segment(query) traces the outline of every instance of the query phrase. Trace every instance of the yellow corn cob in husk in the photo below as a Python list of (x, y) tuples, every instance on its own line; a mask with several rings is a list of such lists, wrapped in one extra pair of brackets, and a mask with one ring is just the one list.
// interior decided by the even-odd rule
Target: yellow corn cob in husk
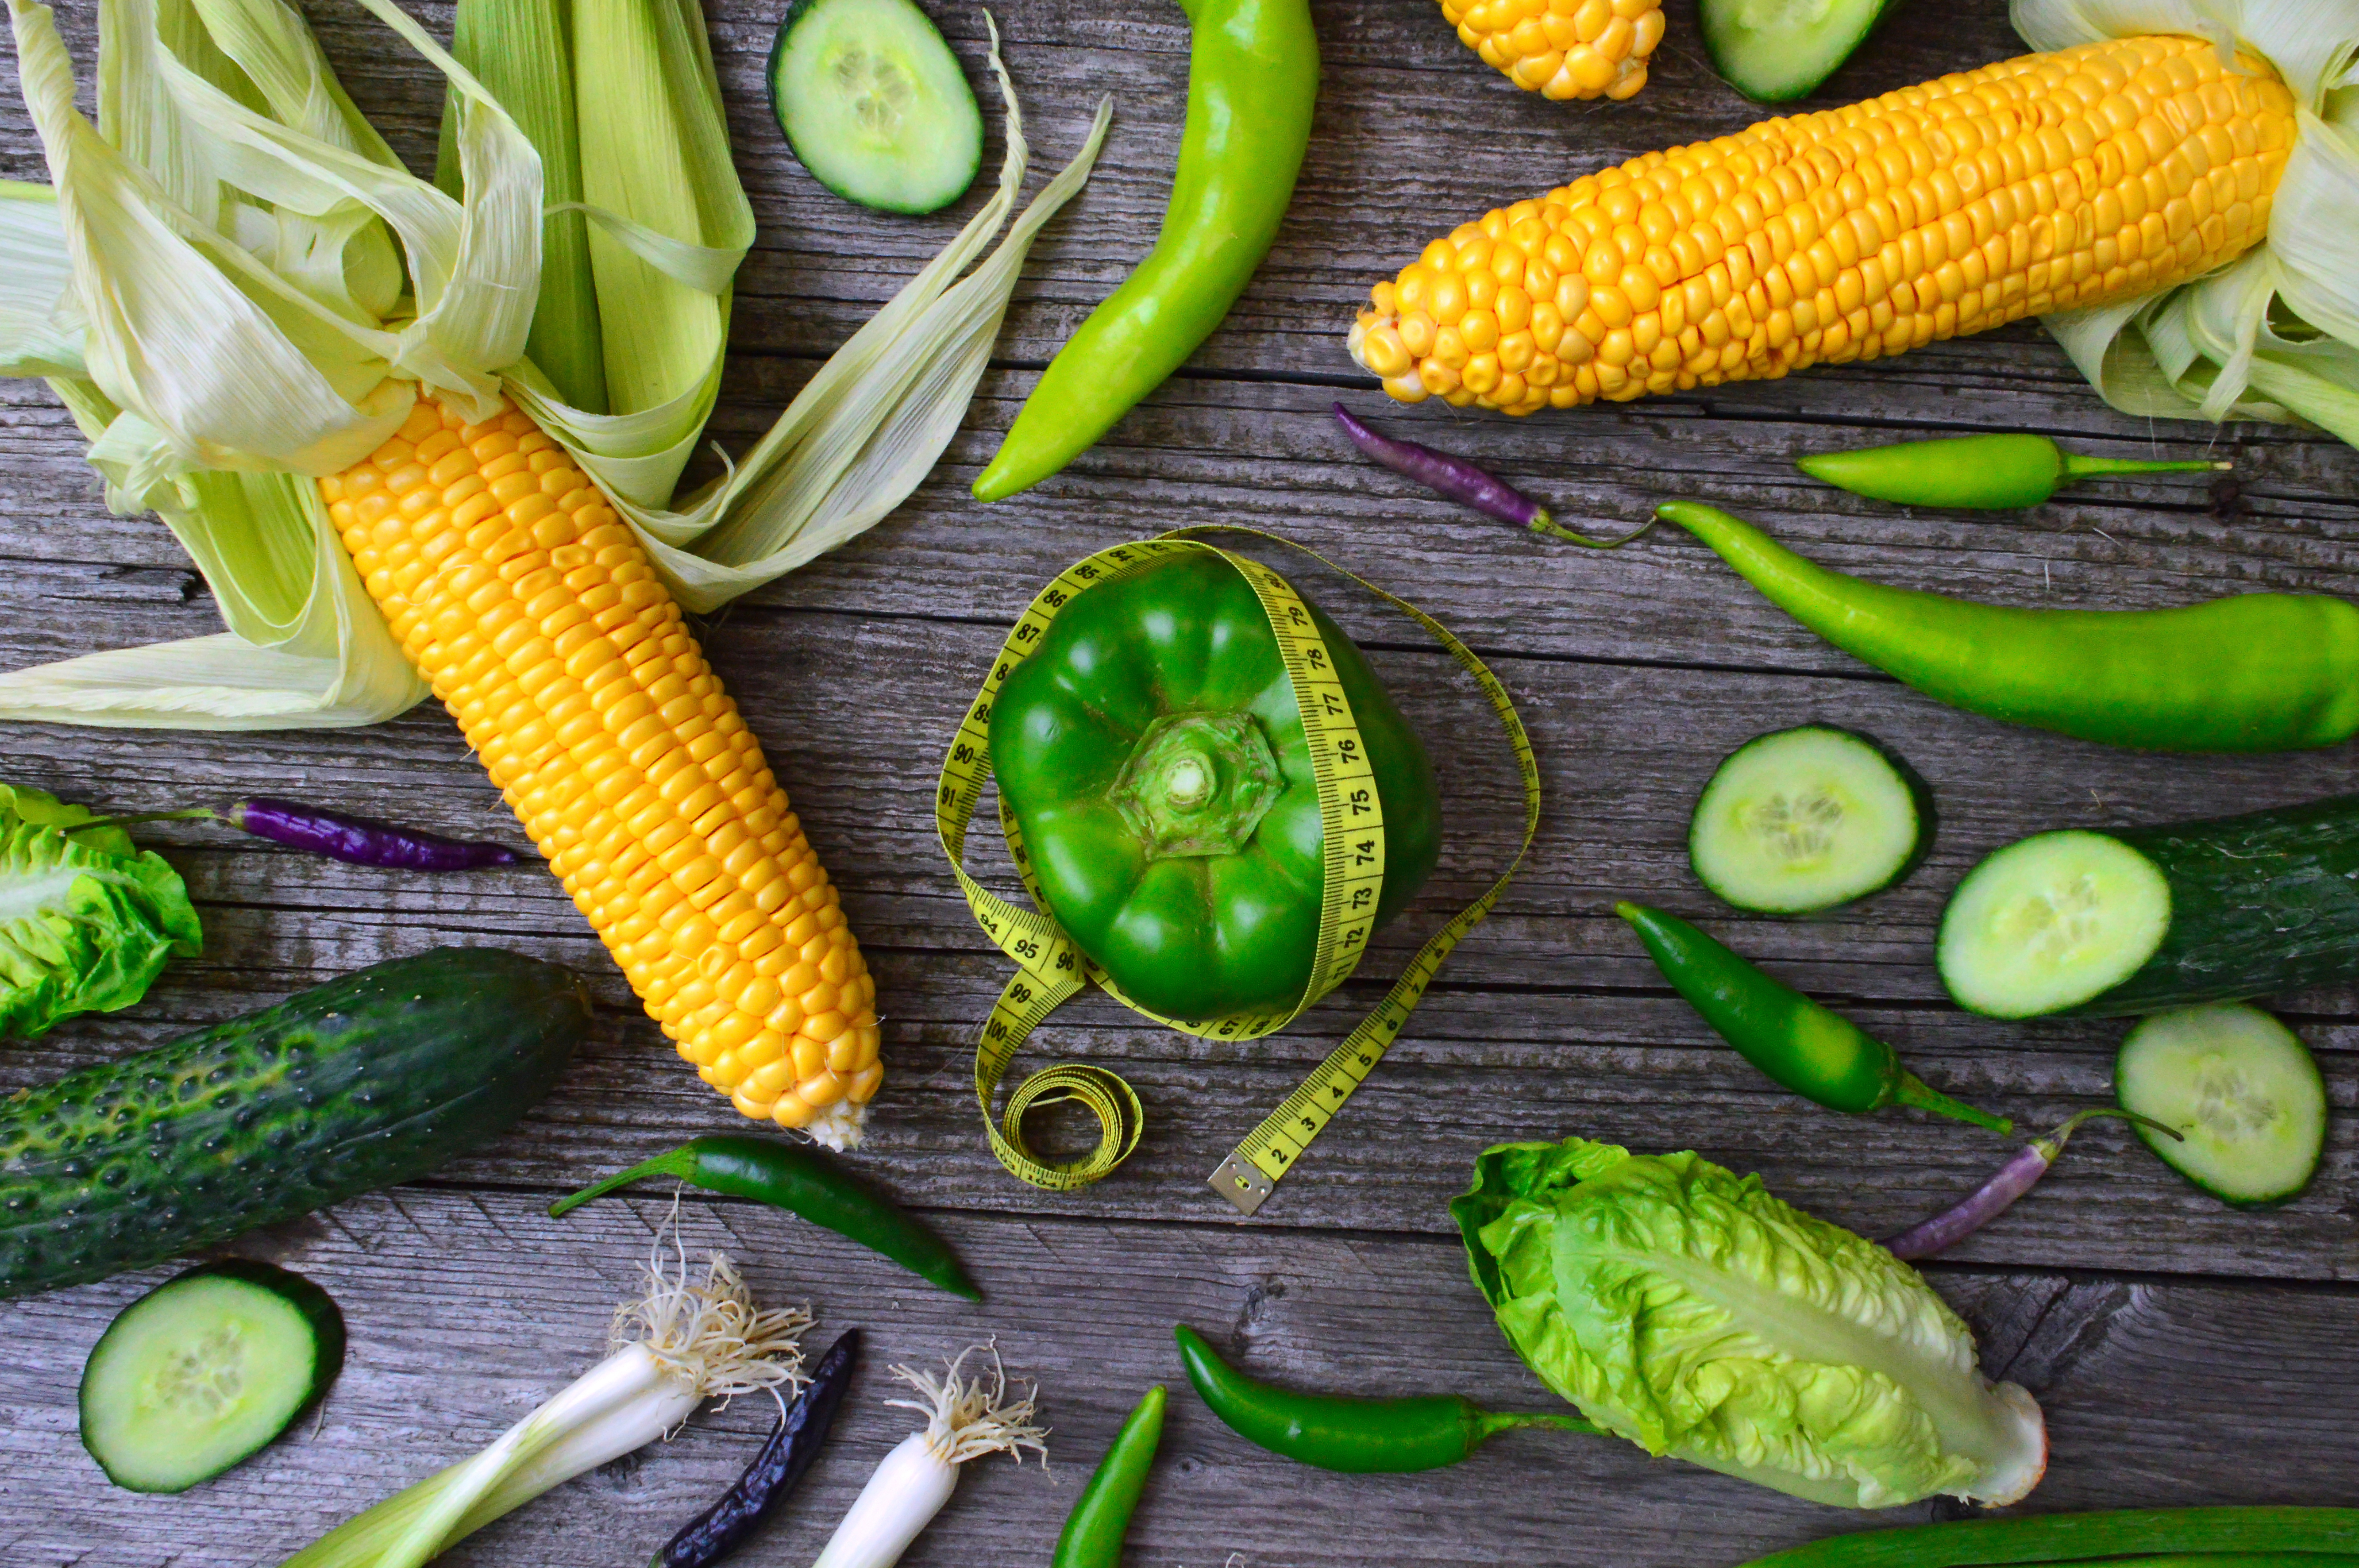
[(874, 985), (832, 886), (738, 711), (711, 670), (641, 544), (564, 450), (515, 408), (475, 425), (423, 396), (398, 433), (362, 464), (320, 482), (321, 494), (372, 596), (656, 1019), (706, 1081), (730, 1094), (742, 1113), (804, 1129), (836, 1147), (856, 1140), (860, 1112), (882, 1081)]
[(2232, 67), (2210, 41), (2141, 36), (2013, 60), (1834, 111), (1766, 122), (1733, 136), (1648, 155), (1464, 224), (1372, 292), (1349, 337), (1351, 354), (1403, 402), (1431, 397), (1516, 413), (1777, 376), (1806, 365), (1877, 357), (2036, 314), (2122, 300), (2184, 281), (2229, 262), (2266, 236), (2271, 200), (2296, 136), (2294, 99), (2267, 66), (2240, 54)]
[(1648, 60), (1664, 32), (1661, 0), (1440, 0), (1443, 15), (1456, 28), (1462, 40), (1518, 85), (1553, 100), (1627, 99), (1646, 85)]

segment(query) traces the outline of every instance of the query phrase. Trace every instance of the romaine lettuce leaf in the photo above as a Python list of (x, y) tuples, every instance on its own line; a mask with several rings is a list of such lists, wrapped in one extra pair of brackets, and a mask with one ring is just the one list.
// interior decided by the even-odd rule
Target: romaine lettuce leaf
[(2029, 1492), (2046, 1465), (2042, 1415), (2027, 1391), (1981, 1377), (1970, 1331), (1914, 1270), (1872, 1242), (1787, 1205), (1763, 1187), (1688, 1152), (1649, 1157), (1574, 1137), (1560, 1144), (1497, 1145), (1478, 1158), (1473, 1188), (1451, 1203), (1476, 1284), (1525, 1362), (1588, 1418), (1647, 1448), (1814, 1500), (1855, 1508), (1887, 1508), (1939, 1494), (2004, 1503)]
[(0, 1036), (38, 1034), (76, 1013), (118, 1010), (138, 1001), (170, 957), (201, 952), (201, 930), (181, 878), (158, 855), (140, 852), (119, 827), (79, 827), (93, 815), (38, 790), (0, 784)]

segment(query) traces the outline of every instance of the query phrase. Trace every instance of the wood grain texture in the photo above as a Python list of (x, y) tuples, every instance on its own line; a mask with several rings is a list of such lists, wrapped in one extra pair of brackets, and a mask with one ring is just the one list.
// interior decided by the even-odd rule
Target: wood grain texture
[[(1667, 492), (1715, 500), (1840, 570), (2002, 603), (2129, 609), (2251, 591), (2359, 593), (2359, 453), (2310, 431), (2130, 419), (2106, 408), (2032, 324), (1880, 363), (1521, 421), (1387, 404), (1340, 346), (1364, 290), (1457, 222), (1593, 167), (1758, 118), (1703, 68), (1690, 0), (1676, 0), (1650, 86), (1628, 105), (1549, 105), (1473, 60), (1421, 0), (1313, 0), (1326, 65), (1313, 151), (1278, 245), (1222, 332), (1067, 474), (988, 508), (965, 491), (1054, 348), (1154, 240), (1184, 102), (1187, 32), (1177, 9), (1012, 0), (995, 8), (1041, 180), (1073, 150), (1101, 93), (1118, 105), (1097, 178), (1039, 239), (972, 414), (933, 477), (874, 532), (713, 617), (702, 638), (803, 813), (880, 977), (889, 1073), (864, 1165), (953, 1236), (994, 1296), (980, 1311), (933, 1295), (831, 1237), (745, 1205), (688, 1203), (687, 1241), (735, 1251), (760, 1290), (876, 1336), (842, 1439), (753, 1563), (808, 1561), (897, 1427), (881, 1369), (996, 1333), (1012, 1371), (1040, 1377), (1057, 1433), (1055, 1484), (996, 1462), (975, 1472), (912, 1563), (1038, 1563), (1085, 1473), (1146, 1381), (1174, 1377), (1168, 1326), (1186, 1317), (1266, 1376), (1378, 1392), (1455, 1388), (1512, 1409), (1544, 1401), (1473, 1297), (1442, 1207), (1486, 1143), (1579, 1132), (1647, 1147), (1693, 1146), (1866, 1235), (1898, 1229), (1971, 1190), (2012, 1145), (1949, 1123), (1827, 1114), (1767, 1085), (1671, 996), (1609, 906), (1629, 896), (1682, 911), (1895, 1042), (1927, 1079), (2038, 1128), (2106, 1095), (2120, 1024), (1982, 1021), (1949, 1006), (1930, 964), (1942, 899), (1981, 854), (2042, 827), (2175, 820), (2359, 789), (2352, 748), (2267, 758), (2173, 758), (2105, 751), (1950, 713), (1817, 642), (1682, 536), (1658, 533), (1611, 555), (1546, 547), (1440, 503), (1352, 453), (1326, 411), (1339, 396), (1390, 430), (1484, 459), (1574, 522), (1635, 523)], [(1391, 1058), (1251, 1227), (1236, 1225), (1202, 1183), (1209, 1167), (1346, 1030), (1427, 930), (1484, 887), (1514, 846), (1516, 784), (1471, 685), (1412, 628), (1319, 571), (1249, 542), (1338, 615), (1435, 748), (1451, 815), (1441, 871), (1347, 991), (1284, 1035), (1239, 1048), (1181, 1038), (1087, 997), (1045, 1028), (1023, 1059), (1114, 1064), (1148, 1102), (1147, 1139), (1116, 1179), (1051, 1199), (1006, 1176), (975, 1126), (970, 1042), (1009, 966), (982, 938), (939, 860), (930, 802), (941, 750), (1018, 605), (1077, 555), (1174, 526), (1245, 522), (1278, 530), (1419, 601), (1491, 660), (1531, 726), (1549, 806), (1526, 874), (1452, 961)], [(338, 866), (195, 826), (143, 830), (190, 879), (209, 939), (136, 1009), (0, 1049), (0, 1094), (236, 1013), (355, 966), (449, 942), (495, 942), (572, 964), (592, 978), (602, 1017), (584, 1057), (513, 1135), (433, 1178), (241, 1243), (316, 1276), (353, 1319), (354, 1358), (319, 1429), (181, 1499), (106, 1489), (73, 1442), (73, 1383), (105, 1320), (165, 1270), (0, 1306), (0, 1564), (207, 1568), (275, 1562), (352, 1508), (473, 1449), (588, 1363), (662, 1211), (654, 1194), (546, 1221), (553, 1192), (735, 1118), (670, 1055), (554, 882), (531, 866), (444, 880)], [(2057, 1443), (2040, 1508), (2224, 1501), (2359, 1502), (2348, 1346), (2359, 1318), (2359, 983), (2281, 1000), (2323, 1064), (2337, 1113), (2318, 1184), (2283, 1210), (2240, 1214), (2192, 1192), (2113, 1127), (2092, 1126), (2037, 1193), (1931, 1272), (1985, 1336), (1985, 1365), (2040, 1392)], [(1517, 1436), (1451, 1473), (1351, 1481), (1289, 1467), (1234, 1440), (1183, 1395), (1131, 1561), (1163, 1563), (1719, 1563), (1864, 1523), (1603, 1444)], [(1719, 757), (1756, 732), (1816, 719), (1868, 729), (1908, 757), (1940, 794), (1941, 833), (1928, 866), (1869, 906), (1807, 922), (1739, 917), (1703, 895), (1685, 864), (1686, 812)], [(784, 150), (759, 89), (776, 5), (708, 0), (739, 165), (761, 225), (740, 283), (716, 439), (743, 452), (838, 343), (933, 255), (982, 198), (926, 220), (865, 214), (826, 196)], [(0, 776), (130, 811), (272, 791), (523, 844), (447, 716), (428, 709), (367, 731), (226, 737), (0, 724)], [(0, 668), (216, 629), (210, 591), (153, 519), (109, 517), (72, 425), (38, 383), (0, 383)], [(1898, 511), (1804, 482), (1794, 456), (1914, 433), (2045, 430), (2096, 454), (2232, 456), (2235, 473), (2087, 485), (2020, 515)], [(733, 1476), (771, 1417), (750, 1401), (493, 1530), (451, 1560), (585, 1568), (640, 1559)], [(429, 161), (440, 91), (351, 0), (304, 5), (357, 102), (416, 167)], [(1831, 103), (2016, 52), (2000, 3), (1902, 12), (1830, 86)], [(0, 175), (46, 178), (22, 108), (0, 82)], [(973, 11), (929, 5), (979, 82), (984, 24)], [(73, 0), (60, 19), (88, 75), (95, 6)], [(976, 846), (978, 874), (1013, 888), (996, 845)]]
[[(1345, 1565), (1424, 1562), (1646, 1568), (1727, 1563), (1841, 1530), (1922, 1521), (1930, 1504), (1867, 1516), (1802, 1504), (1604, 1440), (1526, 1432), (1496, 1440), (1462, 1466), (1420, 1475), (1347, 1477), (1302, 1468), (1251, 1447), (1217, 1423), (1187, 1389), (1169, 1338), (1173, 1322), (1190, 1322), (1254, 1375), (1294, 1386), (1375, 1393), (1457, 1390), (1493, 1409), (1548, 1410), (1554, 1399), (1516, 1359), (1469, 1283), (1457, 1245), (1424, 1239), (1019, 1217), (942, 1216), (989, 1298), (980, 1308), (952, 1300), (797, 1221), (748, 1204), (686, 1201), (678, 1235), (697, 1267), (710, 1248), (729, 1252), (765, 1303), (810, 1303), (821, 1320), (813, 1351), (844, 1325), (865, 1330), (864, 1365), (821, 1463), (742, 1562), (809, 1563), (882, 1454), (910, 1429), (906, 1412), (884, 1409), (889, 1364), (929, 1362), (992, 1334), (1012, 1375), (1039, 1382), (1052, 1468), (977, 1463), (908, 1564), (1038, 1563), (1122, 1417), (1150, 1381), (1172, 1386), (1171, 1421), (1127, 1560), (1146, 1563)], [(629, 1297), (669, 1203), (660, 1192), (589, 1205), (554, 1223), (521, 1194), (400, 1190), (249, 1238), (238, 1248), (314, 1278), (345, 1307), (353, 1349), (317, 1421), (215, 1483), (170, 1499), (107, 1489), (73, 1437), (71, 1395), (81, 1359), (106, 1315), (164, 1276), (157, 1270), (0, 1307), (0, 1558), (27, 1568), (235, 1568), (277, 1561), (357, 1508), (473, 1452), (595, 1359), (613, 1302)], [(1984, 1338), (1986, 1373), (2026, 1383), (2048, 1411), (2055, 1459), (2028, 1511), (2207, 1502), (2349, 1502), (2347, 1341), (2359, 1328), (2351, 1295), (2262, 1285), (1993, 1273), (1943, 1267), (1933, 1277)], [(526, 1562), (554, 1568), (638, 1562), (732, 1479), (774, 1417), (758, 1399), (698, 1420), (679, 1438), (547, 1497), (442, 1560), (456, 1568)]]

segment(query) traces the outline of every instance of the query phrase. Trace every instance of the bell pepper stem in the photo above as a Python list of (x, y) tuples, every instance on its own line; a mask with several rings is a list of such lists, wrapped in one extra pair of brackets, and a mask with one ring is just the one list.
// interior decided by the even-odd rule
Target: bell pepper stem
[(2233, 462), (2216, 460), (2156, 461), (2105, 458), (2063, 453), (2064, 473), (2068, 477), (2076, 478), (2103, 474), (2178, 472), (2212, 472), (2233, 470)]
[(551, 1217), (559, 1217), (579, 1205), (648, 1176), (669, 1175), (684, 1180), (693, 1180), (695, 1155), (692, 1148), (684, 1146), (652, 1158), (626, 1170), (617, 1172), (558, 1201), (548, 1211)]
[(1902, 1071), (1892, 1096), (1892, 1103), (1908, 1105), (1966, 1122), (2003, 1135), (2010, 1134), (2013, 1128), (2012, 1119), (1995, 1116), (1933, 1089), (1911, 1073)]

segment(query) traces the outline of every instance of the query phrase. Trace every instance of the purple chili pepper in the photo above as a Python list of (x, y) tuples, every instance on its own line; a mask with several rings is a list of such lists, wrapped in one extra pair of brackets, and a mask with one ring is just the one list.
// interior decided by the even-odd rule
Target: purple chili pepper
[(1561, 528), (1540, 505), (1474, 464), (1419, 444), (1381, 435), (1351, 414), (1339, 401), (1332, 410), (1356, 448), (1381, 464), (1448, 497), (1499, 520), (1524, 527), (1538, 534), (1594, 548), (1614, 548), (1639, 536), (1652, 527), (1652, 519), (1627, 534), (1610, 539), (1595, 539)]
[(1902, 1261), (1928, 1258), (1953, 1246), (1989, 1223), (2036, 1185), (2060, 1156), (2072, 1133), (2087, 1119), (2111, 1116), (2131, 1120), (2180, 1138), (2181, 1134), (2147, 1117), (2114, 1107), (2096, 1107), (2082, 1111), (2013, 1156), (1977, 1191), (1952, 1208), (1884, 1241), (1882, 1245)]
[(461, 841), (361, 816), (340, 813), (270, 797), (255, 797), (237, 802), (220, 814), (221, 819), (255, 836), (353, 864), (380, 867), (439, 871), (459, 870), (516, 863), (521, 857), (508, 847), (495, 843)]

